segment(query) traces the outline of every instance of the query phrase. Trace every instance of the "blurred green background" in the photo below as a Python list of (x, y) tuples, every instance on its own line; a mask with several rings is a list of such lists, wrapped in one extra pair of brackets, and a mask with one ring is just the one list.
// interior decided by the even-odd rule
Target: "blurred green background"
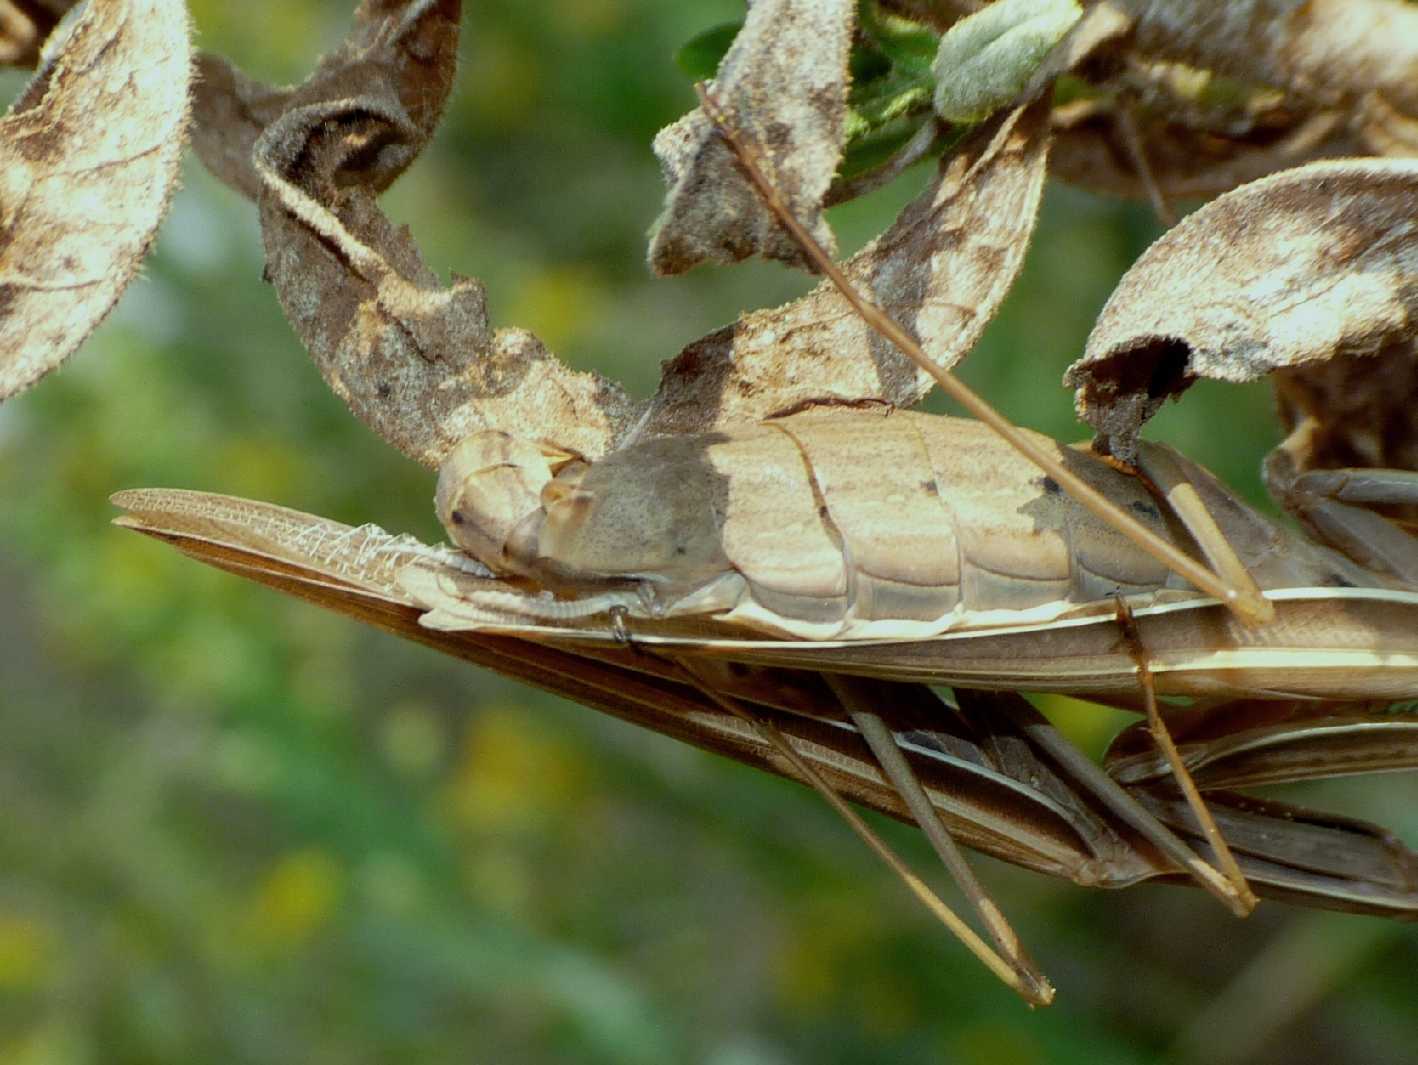
[[(1418, 933), (1408, 926), (1266, 906), (1241, 923), (1196, 891), (1149, 886), (1111, 895), (1054, 883), (981, 859), (982, 875), (1060, 990), (1057, 1006), (1031, 1014), (948, 939), (813, 794), (485, 674), (185, 560), (149, 541), (108, 527), (116, 488), (164, 484), (249, 495), (344, 520), (435, 537), (431, 477), (354, 423), (307, 362), (263, 282), (255, 212), (192, 165), (144, 277), (70, 365), (0, 411), (0, 816), (0, 1063), (702, 1062), (715, 1065), (859, 1062), (1077, 1062), (1418, 1060)], [(652, 282), (642, 245), (661, 193), (649, 138), (693, 103), (671, 55), (692, 34), (743, 13), (732, 0), (687, 5), (643, 0), (468, 4), (459, 85), (436, 143), (385, 200), (435, 266), (484, 278), (497, 322), (530, 327), (564, 357), (651, 390), (659, 361), (740, 311), (802, 292), (806, 280), (762, 263)], [(1015, 419), (1066, 439), (1083, 436), (1058, 381), (1118, 276), (1159, 230), (1145, 210), (1052, 188), (1026, 272), (965, 373)], [(269, 81), (297, 81), (344, 32), (352, 2), (319, 0), (233, 4), (195, 0), (199, 41)], [(1199, 389), (1153, 430), (1258, 498), (1255, 465), (1277, 434), (1265, 390)], [(1392, 777), (1302, 793), (1313, 802), (1384, 820), (1418, 844), (1418, 784)], [(928, 178), (919, 168), (886, 191), (833, 214), (847, 251), (877, 231)], [(1061, 703), (1052, 708), (1085, 746), (1101, 747), (1117, 717)], [(922, 870), (933, 862), (916, 833), (875, 820)]]

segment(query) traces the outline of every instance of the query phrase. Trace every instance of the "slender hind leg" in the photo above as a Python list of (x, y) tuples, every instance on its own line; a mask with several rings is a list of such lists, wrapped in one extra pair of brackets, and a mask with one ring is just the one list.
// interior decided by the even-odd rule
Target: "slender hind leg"
[[(1003, 717), (1038, 750), (1054, 761), (1067, 779), (1098, 801), (1107, 813), (1139, 834), (1197, 882), (1236, 912), (1244, 914), (1254, 905), (1254, 896), (1240, 894), (1229, 879), (1219, 873), (1180, 837), (1164, 824), (1131, 793), (1107, 774), (1047, 721), (1033, 706), (1016, 693), (957, 690), (956, 695), (963, 713), (973, 719)], [(1250, 903), (1243, 910), (1239, 901), (1247, 897)]]
[(1149, 731), (1157, 747), (1164, 755), (1180, 788), (1216, 858), (1219, 870), (1194, 857), (1187, 864), (1189, 871), (1239, 916), (1247, 916), (1255, 907), (1257, 900), (1183, 761), (1160, 713), (1147, 653), (1139, 634), (1134, 617), (1124, 601), (1120, 597), (1117, 601), (1118, 618), (1128, 650), (1136, 665), (1140, 685), (1143, 693)]
[[(1056, 990), (1020, 949), (1019, 941), (992, 903), (985, 900), (997, 921), (986, 921), (993, 937), (1003, 928), (1003, 957), (993, 949), (926, 884), (903, 861), (796, 750), (780, 729), (755, 711), (753, 706), (699, 681), (691, 667), (677, 661), (683, 677), (732, 714), (753, 726), (762, 738), (792, 767), (796, 774), (819, 793), (878, 857), (882, 859), (912, 892), (981, 962), (1032, 1005), (1049, 1005)], [(956, 863), (947, 862), (947, 867), (962, 866), (976, 894), (971, 896), (973, 902), (982, 892), (926, 798), (926, 817), (916, 812), (912, 791), (926, 796), (887, 730), (886, 741), (905, 770), (904, 777), (916, 785), (900, 793), (934, 844), (937, 837), (927, 825), (934, 824), (957, 859)], [(880, 762), (880, 736), (864, 736)], [(884, 774), (899, 789), (893, 770), (882, 766)]]
[(825, 674), (824, 678), (840, 699), (852, 722), (872, 750), (881, 769), (906, 804), (948, 872), (964, 893), (997, 947), (1026, 983), (1047, 988), (1048, 982), (1024, 949), (1021, 942), (999, 908), (985, 891), (953, 839), (897, 743), (893, 733), (873, 705), (871, 682), (844, 675)]
[[(1302, 701), (1290, 704), (1243, 699), (1219, 703), (1191, 713), (1180, 753), (1197, 786), (1205, 790), (1209, 810), (1243, 863), (1250, 879), (1270, 895), (1324, 908), (1412, 919), (1418, 909), (1418, 857), (1387, 829), (1368, 822), (1256, 798), (1227, 789), (1418, 768), (1418, 715), (1377, 704)], [(1160, 820), (1183, 832), (1195, 834), (1194, 820), (1164, 756), (1151, 746), (1145, 726), (1136, 725), (1119, 734), (1104, 758), (1106, 770)]]

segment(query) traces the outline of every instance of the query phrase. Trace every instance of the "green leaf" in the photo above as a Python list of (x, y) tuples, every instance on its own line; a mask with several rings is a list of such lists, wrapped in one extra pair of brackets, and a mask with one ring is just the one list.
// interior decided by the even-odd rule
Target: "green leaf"
[(934, 103), (936, 114), (951, 122), (978, 122), (1016, 98), (1034, 75), (1045, 56), (1056, 45), (1083, 14), (1076, 0), (998, 0), (988, 7), (956, 23), (942, 36), (934, 67), (937, 82)]
[(937, 36), (925, 27), (901, 18), (879, 14), (873, 4), (863, 4), (859, 12), (859, 30), (850, 61), (853, 78), (844, 133), (846, 144), (839, 174), (846, 179), (853, 179), (887, 162), (916, 132), (930, 116), (934, 76), (931, 66), (937, 48)]
[(739, 20), (714, 27), (696, 35), (678, 49), (675, 55), (675, 62), (685, 74), (695, 81), (706, 80), (712, 78), (743, 25), (743, 21)]

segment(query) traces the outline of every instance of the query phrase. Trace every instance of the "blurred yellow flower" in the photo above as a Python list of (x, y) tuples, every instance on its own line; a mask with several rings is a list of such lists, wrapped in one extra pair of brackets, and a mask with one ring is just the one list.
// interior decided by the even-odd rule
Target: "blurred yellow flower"
[(606, 300), (603, 286), (589, 270), (573, 265), (559, 265), (536, 274), (523, 283), (500, 316), (503, 321), (529, 328), (554, 352), (573, 360), (579, 341), (604, 311)]
[(72, 1021), (47, 1019), (12, 1042), (0, 1043), (0, 1062), (4, 1065), (89, 1065), (99, 1059), (90, 1040), (83, 1035)]
[(529, 710), (517, 707), (491, 708), (478, 716), (465, 738), (462, 756), (445, 793), (445, 803), (453, 818), (465, 827), (477, 830), (523, 830), (532, 828), (574, 805), (584, 790), (583, 773), (571, 749), (536, 727)]
[(505, 34), (486, 29), (469, 43), (469, 60), (463, 64), (453, 105), (460, 113), (458, 117), (480, 126), (513, 131), (530, 120), (537, 104), (543, 78), (540, 59), (534, 51)]
[(53, 933), (48, 926), (30, 917), (14, 914), (0, 914), (0, 990), (21, 990), (31, 988), (43, 980), (54, 959)]
[(555, 0), (548, 20), (558, 26), (569, 36), (582, 37), (609, 34), (621, 26), (629, 15), (625, 0)]
[(253, 944), (270, 949), (289, 949), (302, 945), (328, 922), (338, 907), (344, 876), (340, 864), (328, 853), (312, 848), (289, 853), (279, 860), (264, 879), (248, 902), (242, 924)]
[(783, 948), (777, 955), (775, 978), (778, 998), (788, 1008), (804, 1013), (819, 1013), (834, 1007), (858, 977), (856, 962), (872, 953), (884, 930), (879, 914), (859, 890), (835, 891), (817, 884), (807, 903), (792, 914), (796, 926), (785, 934)]

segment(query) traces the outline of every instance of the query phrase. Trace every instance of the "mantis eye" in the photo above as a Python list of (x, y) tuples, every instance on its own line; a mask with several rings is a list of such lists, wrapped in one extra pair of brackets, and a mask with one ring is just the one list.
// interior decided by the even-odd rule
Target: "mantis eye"
[(454, 544), (496, 571), (519, 567), (506, 551), (514, 529), (541, 510), (541, 493), (553, 475), (547, 458), (538, 444), (494, 430), (469, 435), (448, 455), (440, 469), (436, 498), (437, 515)]

